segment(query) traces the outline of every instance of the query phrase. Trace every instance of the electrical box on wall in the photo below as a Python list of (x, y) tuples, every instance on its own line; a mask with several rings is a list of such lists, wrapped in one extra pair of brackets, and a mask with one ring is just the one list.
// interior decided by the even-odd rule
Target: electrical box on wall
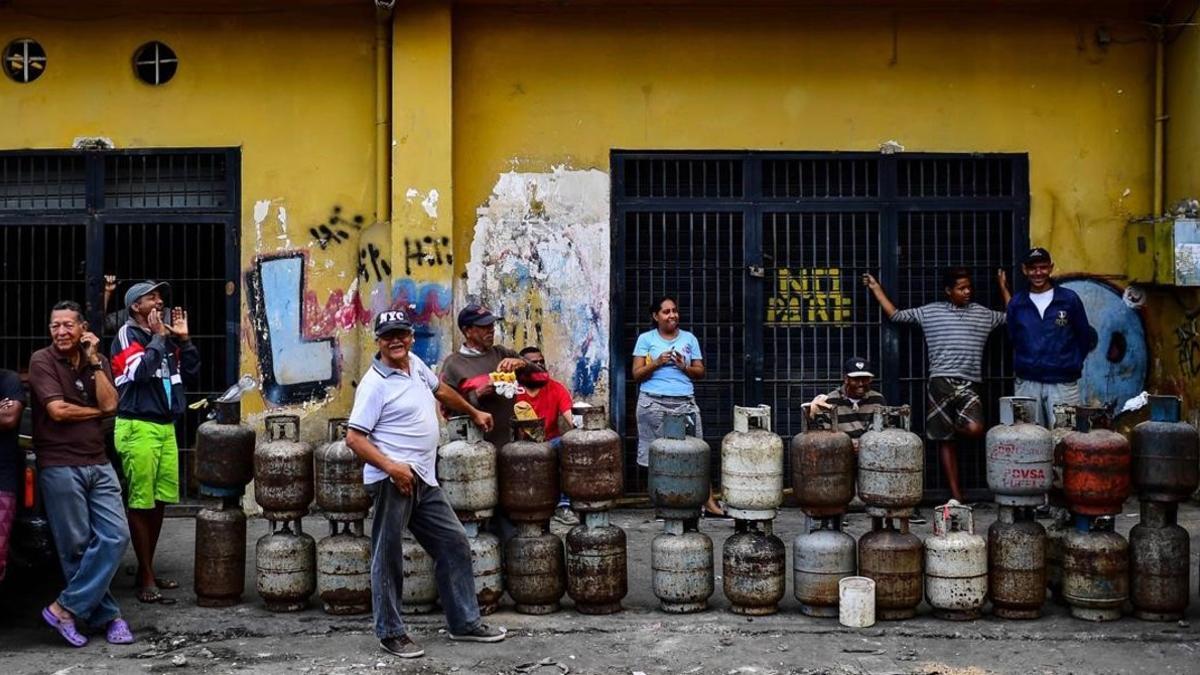
[(1164, 218), (1130, 222), (1127, 227), (1128, 261), (1127, 278), (1132, 282), (1166, 285), (1200, 287), (1200, 220), (1193, 218)]

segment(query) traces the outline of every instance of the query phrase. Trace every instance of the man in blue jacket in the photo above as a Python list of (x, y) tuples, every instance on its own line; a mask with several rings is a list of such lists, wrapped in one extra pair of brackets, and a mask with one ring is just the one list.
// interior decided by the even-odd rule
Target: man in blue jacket
[(1098, 342), (1096, 331), (1089, 324), (1082, 301), (1076, 293), (1050, 282), (1054, 267), (1049, 251), (1035, 246), (1024, 258), (1022, 270), (1028, 282), (1028, 290), (1015, 294), (1007, 308), (1007, 324), (1014, 351), (1015, 394), (1037, 400), (1037, 423), (1050, 427), (1054, 422), (1053, 406), (1059, 403), (1080, 404), (1078, 381), (1081, 376), (1085, 358)]
[(161, 530), (165, 504), (179, 502), (178, 457), (175, 424), (185, 411), (184, 377), (194, 382), (199, 373), (200, 361), (198, 350), (190, 340), (186, 311), (176, 306), (169, 316), (164, 315), (162, 292), (168, 284), (146, 281), (134, 284), (125, 294), (125, 305), (129, 312), (129, 320), (118, 329), (111, 348), (113, 374), (119, 397), (114, 440), (128, 483), (127, 509), (131, 538), (138, 561), (138, 601), (174, 603), (160, 594), (160, 589), (178, 588), (178, 581), (154, 576), (153, 558)]

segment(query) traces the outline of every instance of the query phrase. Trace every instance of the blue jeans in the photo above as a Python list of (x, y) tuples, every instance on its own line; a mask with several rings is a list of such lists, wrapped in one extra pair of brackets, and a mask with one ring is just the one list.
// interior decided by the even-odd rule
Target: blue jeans
[(450, 632), (454, 634), (469, 633), (481, 624), (473, 574), (471, 549), (464, 530), (441, 489), (424, 483), (419, 477), (414, 477), (413, 492), (407, 496), (400, 493), (392, 482), (386, 479), (365, 486), (374, 501), (374, 517), (371, 530), (372, 551), (371, 570), (373, 608), (376, 636), (381, 639), (403, 636), (407, 632), (401, 614), (403, 573), (402, 536), (406, 527), (435, 561), (435, 580)]
[(129, 542), (129, 532), (117, 477), (110, 464), (83, 466), (58, 466), (41, 468), (39, 482), (47, 515), (67, 586), (56, 599), (60, 605), (86, 624), (101, 626), (120, 616), (120, 609), (108, 590)]

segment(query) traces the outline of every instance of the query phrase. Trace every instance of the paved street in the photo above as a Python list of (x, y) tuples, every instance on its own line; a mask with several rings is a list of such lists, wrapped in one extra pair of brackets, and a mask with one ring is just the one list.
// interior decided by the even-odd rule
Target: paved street
[[(660, 673), (1195, 673), (1200, 655), (1200, 609), (1195, 601), (1196, 579), (1192, 581), (1193, 604), (1187, 622), (1159, 624), (1128, 618), (1107, 625), (1072, 620), (1061, 606), (1048, 605), (1046, 618), (1031, 622), (1009, 622), (988, 617), (977, 622), (953, 623), (931, 618), (925, 605), (918, 619), (855, 630), (842, 627), (835, 621), (801, 616), (790, 585), (779, 615), (750, 619), (729, 613), (718, 583), (710, 612), (676, 617), (658, 611), (650, 588), (649, 543), (661, 526), (647, 509), (618, 511), (613, 520), (629, 533), (630, 591), (623, 613), (605, 617), (582, 616), (569, 608), (548, 617), (523, 616), (505, 608), (488, 620), (509, 627), (510, 639), (497, 645), (459, 644), (445, 639), (439, 614), (411, 618), (412, 633), (427, 649), (426, 658), (405, 662), (379, 651), (367, 617), (334, 617), (323, 614), (317, 602), (298, 614), (276, 615), (265, 611), (253, 590), (253, 555), (249, 556), (248, 588), (243, 605), (228, 609), (196, 608), (191, 591), (192, 521), (168, 519), (160, 555), (160, 572), (180, 578), (177, 606), (139, 605), (133, 597), (131, 577), (120, 576), (115, 591), (140, 641), (131, 647), (109, 647), (99, 635), (84, 649), (69, 650), (37, 617), (38, 606), (50, 600), (54, 589), (8, 588), (0, 609), (0, 673), (320, 673), (392, 672), (415, 673)], [(799, 511), (788, 508), (776, 522), (776, 532), (789, 544), (802, 525)], [(1193, 533), (1193, 575), (1196, 571), (1200, 508), (1186, 506), (1179, 521)], [(732, 530), (731, 521), (705, 521), (701, 526), (719, 546)], [(1123, 534), (1136, 522), (1136, 503), (1130, 501), (1118, 523)], [(851, 514), (847, 529), (857, 536), (870, 525), (863, 514)], [(307, 518), (305, 530), (320, 538), (327, 530), (321, 518)], [(265, 521), (252, 520), (248, 546), (266, 531)], [(988, 504), (978, 510), (982, 532), (996, 513)], [(930, 525), (913, 527), (922, 536), (930, 535)]]

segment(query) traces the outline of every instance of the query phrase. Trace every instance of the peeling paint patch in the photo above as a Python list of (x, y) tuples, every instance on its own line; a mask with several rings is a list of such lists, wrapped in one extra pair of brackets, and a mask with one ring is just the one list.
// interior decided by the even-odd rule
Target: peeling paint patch
[(609, 290), (609, 174), (596, 170), (575, 170), (557, 166), (550, 172), (509, 172), (501, 174), (487, 203), (478, 209), (467, 274), (467, 295), (487, 304), (500, 314), (503, 339), (517, 349), (532, 343), (542, 348), (554, 377), (570, 384), (576, 396), (602, 399), (607, 393)]
[(411, 203), (414, 200), (420, 196), (419, 190), (410, 187), (406, 190), (405, 195), (407, 201)]
[(439, 193), (437, 189), (431, 189), (424, 200), (422, 200), (421, 205), (429, 217), (435, 219), (438, 217), (437, 206), (438, 208)]

